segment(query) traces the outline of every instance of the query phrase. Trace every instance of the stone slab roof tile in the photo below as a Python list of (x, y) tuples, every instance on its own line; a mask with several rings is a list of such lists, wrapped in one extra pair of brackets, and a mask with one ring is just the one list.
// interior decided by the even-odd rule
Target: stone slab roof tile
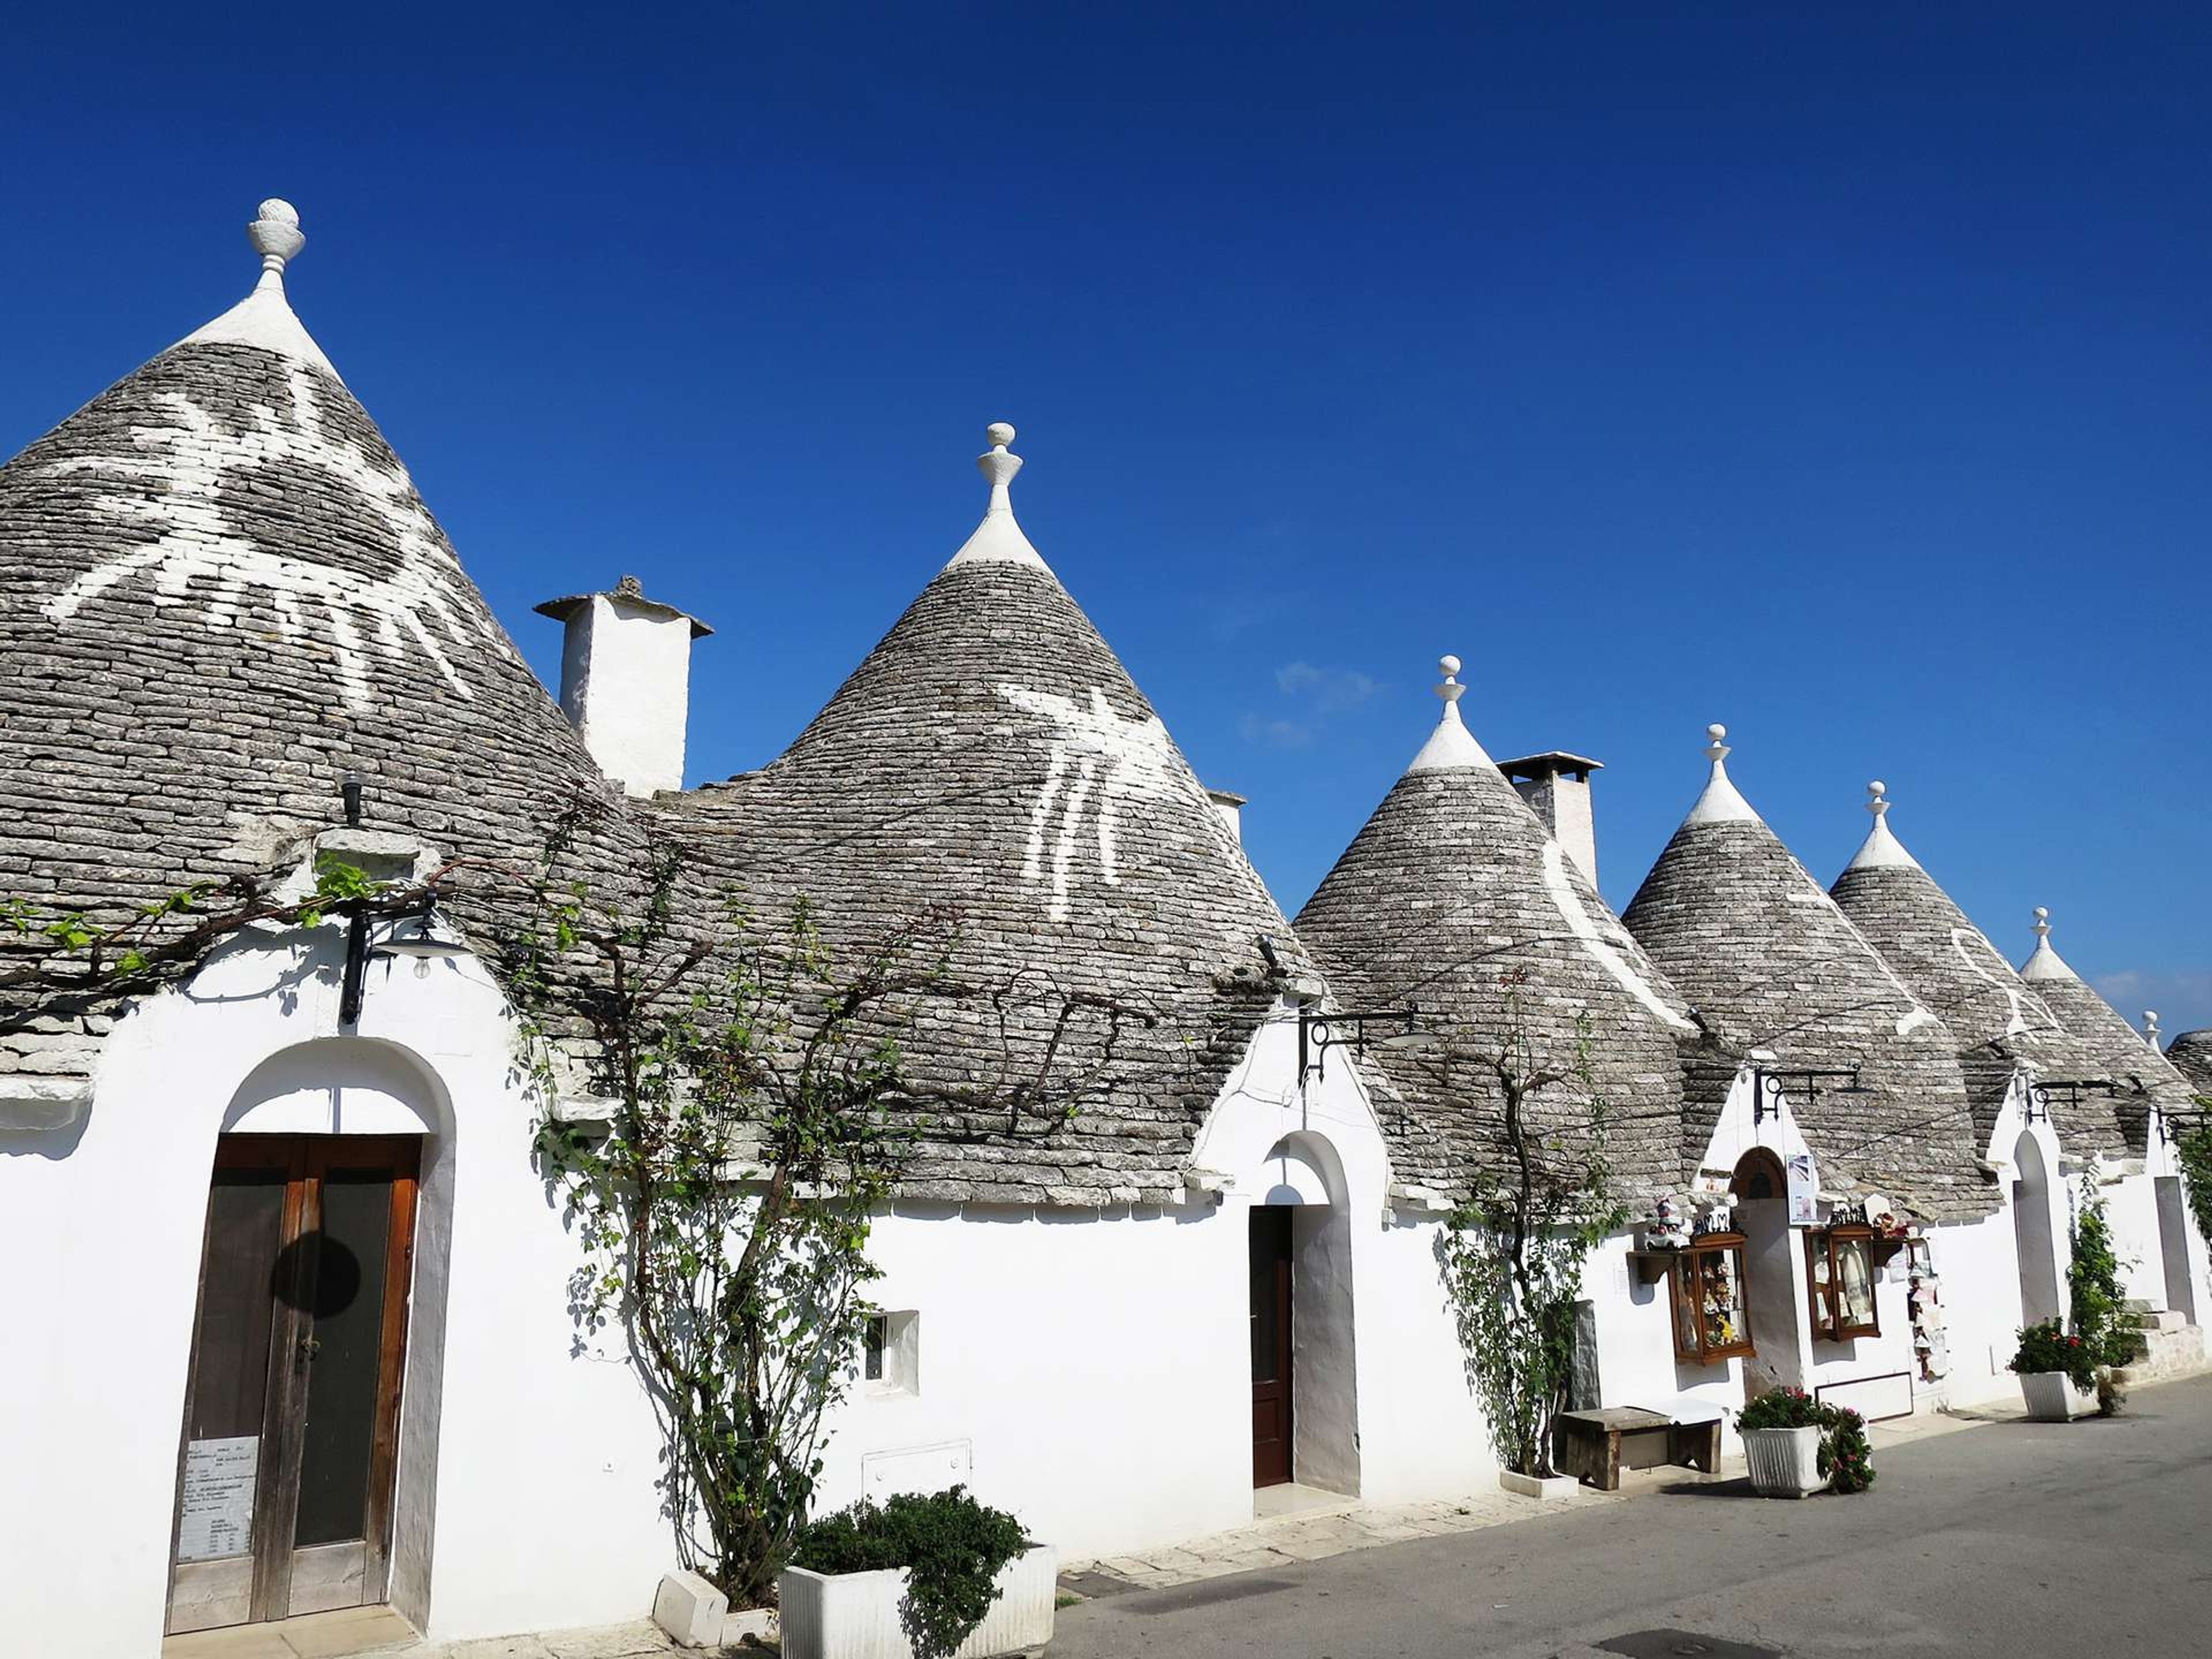
[[(1454, 763), (1438, 763), (1447, 744), (1433, 736), (1354, 839), (1296, 920), (1298, 934), (1318, 959), (1340, 1006), (1376, 1009), (1417, 1003), (1423, 1026), (1443, 1039), (1440, 1049), (1371, 1053), (1369, 1062), (1447, 1143), (1455, 1163), (1454, 1191), (1463, 1194), (1471, 1171), (1497, 1170), (1508, 1152), (1503, 1132), (1504, 1093), (1494, 1062), (1510, 1040), (1525, 1036), (1528, 1053), (1516, 1070), (1559, 1070), (1571, 1075), (1536, 1097), (1531, 1110), (1548, 1134), (1568, 1133), (1587, 1123), (1593, 1100), (1611, 1119), (1611, 1160), (1623, 1188), (1638, 1197), (1675, 1189), (1681, 1184), (1680, 1036), (1694, 1030), (1680, 998), (1496, 767), (1468, 737)], [(1463, 731), (1452, 697), (1438, 732)]]
[(1054, 1203), (1163, 1202), (1178, 1194), (1198, 1128), (1285, 985), (1260, 950), (1266, 934), (1289, 970), (1310, 967), (1285, 920), (1155, 712), (1096, 629), (1005, 513), (994, 512), (961, 555), (938, 574), (783, 756), (763, 769), (654, 807), (757, 916), (806, 896), (834, 944), (854, 947), (938, 906), (958, 927), (950, 978), (981, 993), (974, 1000), (936, 1005), (901, 1041), (908, 1070), (927, 1087), (954, 1088), (975, 1074), (1016, 1074), (1042, 1054), (1056, 1013), (1070, 994), (1105, 1000), (1153, 1024), (1123, 1025), (1113, 1087), (1063, 1127), (1008, 1126), (1004, 1115), (938, 1113), (923, 1133), (932, 1191), (949, 1193), (971, 1171), (976, 1193), (1049, 1192)]
[[(1941, 1017), (1963, 1046), (1961, 1058), (1978, 1057), (1967, 1072), (1978, 1145), (1986, 1147), (2013, 1072), (2025, 1064), (2047, 1079), (2103, 1076), (2102, 1061), (2056, 1015), (2035, 987), (2029, 986), (1921, 865), (1906, 859), (1876, 861), (1862, 857), (1839, 876), (1832, 891), (1837, 903), (1923, 1003)], [(2052, 1125), (2067, 1155), (2124, 1156), (2127, 1147), (2119, 1119), (2108, 1102), (2091, 1097), (2077, 1103), (2055, 1099), (2050, 1105)]]
[[(1962, 1219), (1990, 1212), (1995, 1205), (1978, 1168), (1973, 1120), (1952, 1032), (1917, 1000), (1810, 875), (1730, 787), (1729, 811), (1698, 810), (1677, 830), (1625, 913), (1624, 921), (1710, 1028), (1719, 1054), (1739, 1060), (1756, 1047), (1773, 1051), (1777, 1067), (1859, 1069), (1871, 1096), (1822, 1095), (1812, 1107), (1792, 1111), (1831, 1190), (1879, 1189), (1928, 1219)], [(1711, 1118), (1689, 1126), (1686, 1143), (1701, 1148), (1714, 1126)]]

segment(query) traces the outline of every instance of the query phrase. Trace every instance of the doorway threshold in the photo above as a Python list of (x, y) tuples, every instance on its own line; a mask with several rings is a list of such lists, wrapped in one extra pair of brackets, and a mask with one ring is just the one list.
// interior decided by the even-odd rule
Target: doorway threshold
[(1288, 1481), (1255, 1488), (1254, 1518), (1261, 1521), (1293, 1514), (1331, 1510), (1346, 1510), (1359, 1507), (1362, 1501), (1356, 1497)]
[(338, 1659), (412, 1645), (421, 1639), (412, 1626), (390, 1607), (379, 1605), (302, 1615), (280, 1620), (217, 1628), (165, 1638), (161, 1650), (162, 1659)]

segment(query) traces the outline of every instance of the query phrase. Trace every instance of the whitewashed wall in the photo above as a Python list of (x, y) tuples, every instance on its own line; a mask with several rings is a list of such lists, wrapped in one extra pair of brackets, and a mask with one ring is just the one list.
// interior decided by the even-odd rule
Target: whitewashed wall
[[(0, 1628), (21, 1651), (143, 1659), (160, 1647), (179, 1443), (209, 1180), (216, 1139), (250, 1074), (295, 1044), (334, 1036), (342, 933), (335, 923), (313, 933), (240, 943), (214, 959), (183, 993), (164, 993), (120, 1022), (103, 1055), (81, 1141), (15, 1136), (0, 1147), (0, 1255), (11, 1262), (9, 1320), (21, 1340), (0, 1374), (0, 1420), (17, 1425), (0, 1526)], [(418, 1237), (416, 1322), (442, 1297), (445, 1346), (410, 1342), (399, 1479), (404, 1500), (422, 1480), (434, 1425), (435, 1528), (427, 1540), (420, 1513), (403, 1518), (394, 1574), (427, 1589), (429, 1632), (460, 1636), (641, 1617), (672, 1553), (654, 1491), (659, 1446), (639, 1388), (619, 1357), (594, 1344), (574, 1357), (566, 1283), (575, 1254), (529, 1158), (533, 1110), (510, 1083), (511, 1036), (498, 994), (477, 963), (458, 960), (416, 980), (410, 964), (373, 964), (360, 1036), (392, 1047), (381, 1083), (369, 1065), (340, 1094), (340, 1127), (397, 1129), (423, 1111), (444, 1118), (426, 1145), (423, 1232)], [(331, 1127), (329, 1099), (265, 1071), (251, 1089), (252, 1128)], [(437, 1187), (450, 1191), (450, 1234), (441, 1239)]]
[(2122, 1280), (2126, 1297), (2143, 1301), (2155, 1310), (2167, 1306), (2164, 1251), (2156, 1203), (2155, 1183), (2151, 1173), (2130, 1173), (2101, 1186), (2115, 1249), (2120, 1259)]
[(1930, 1233), (1930, 1256), (1940, 1279), (1939, 1296), (1944, 1309), (1950, 1370), (1936, 1389), (1944, 1402), (1958, 1406), (2017, 1394), (2017, 1386), (2008, 1368), (2022, 1321), (2022, 1304), (2008, 1181), (2003, 1192), (2003, 1206), (1996, 1215), (1976, 1222), (1941, 1226)]
[(1297, 1087), (1295, 1017), (1279, 1009), (1224, 1088), (1193, 1157), (1202, 1180), (1182, 1205), (1092, 1216), (1071, 1212), (902, 1206), (877, 1222), (871, 1254), (885, 1271), (873, 1297), (887, 1311), (919, 1316), (914, 1392), (860, 1385), (831, 1420), (821, 1507), (963, 1477), (982, 1500), (1016, 1512), (1035, 1534), (1079, 1557), (1140, 1550), (1249, 1522), (1253, 1510), (1248, 1214), (1254, 1203), (1297, 1201), (1314, 1236), (1341, 1218), (1341, 1250), (1310, 1264), (1302, 1247), (1297, 1368), (1299, 1415), (1345, 1425), (1334, 1446), (1300, 1441), (1298, 1475), (1384, 1500), (1462, 1492), (1486, 1484), (1496, 1468), (1464, 1379), (1433, 1251), (1438, 1221), (1389, 1208), (1388, 1158), (1365, 1095), (1340, 1055), (1303, 1091)]

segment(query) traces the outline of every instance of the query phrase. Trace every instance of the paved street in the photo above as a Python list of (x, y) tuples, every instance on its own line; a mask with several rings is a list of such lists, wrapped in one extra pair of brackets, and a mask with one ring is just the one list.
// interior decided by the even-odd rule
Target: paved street
[[(1158, 1589), (1107, 1596), (1062, 1612), (1051, 1659), (1267, 1654), (1328, 1659), (1419, 1659), (1703, 1654), (1710, 1659), (1841, 1656), (2196, 1656), (2212, 1650), (2212, 1376), (2137, 1389), (2127, 1416), (2059, 1425), (2001, 1422), (1888, 1448), (1879, 1455), (1880, 1481), (1869, 1494), (1791, 1502), (1755, 1499), (1742, 1481), (1674, 1486), (1635, 1501)], [(1644, 1636), (1660, 1629), (1692, 1632), (1702, 1646)]]

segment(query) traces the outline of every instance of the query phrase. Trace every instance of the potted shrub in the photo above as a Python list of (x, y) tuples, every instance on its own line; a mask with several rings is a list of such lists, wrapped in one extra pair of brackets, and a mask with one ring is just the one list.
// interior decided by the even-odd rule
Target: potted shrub
[(1848, 1407), (1821, 1407), (1826, 1432), (1819, 1450), (1820, 1470), (1827, 1477), (1829, 1490), (1842, 1495), (1866, 1491), (1876, 1480), (1863, 1414)]
[(1041, 1647), (1053, 1637), (1057, 1577), (1056, 1551), (1030, 1543), (1015, 1517), (980, 1504), (959, 1486), (937, 1493), (895, 1495), (880, 1506), (866, 1500), (807, 1524), (778, 1583), (784, 1659), (976, 1659)]
[(1826, 1425), (1823, 1408), (1801, 1389), (1784, 1387), (1768, 1390), (1745, 1404), (1738, 1422), (1754, 1492), (1764, 1497), (1801, 1498), (1819, 1491), (1827, 1483), (1820, 1462)]
[(2021, 1329), (2010, 1369), (2019, 1376), (2028, 1417), (2033, 1420), (2062, 1422), (2095, 1413), (2100, 1408), (2096, 1389), (2096, 1355), (2081, 1336), (2067, 1334), (2057, 1320), (2047, 1320)]

